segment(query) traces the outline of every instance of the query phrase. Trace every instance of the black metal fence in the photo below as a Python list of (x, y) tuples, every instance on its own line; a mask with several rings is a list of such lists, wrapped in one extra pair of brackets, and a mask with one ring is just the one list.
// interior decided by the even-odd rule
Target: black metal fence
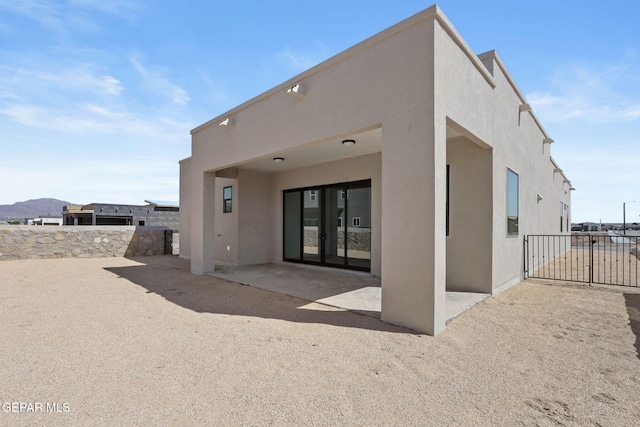
[(640, 283), (639, 271), (640, 267), (640, 236), (609, 235), (605, 233), (577, 233), (570, 235), (526, 235), (524, 241), (524, 272), (525, 278), (538, 278), (589, 283), (608, 284), (639, 287)]

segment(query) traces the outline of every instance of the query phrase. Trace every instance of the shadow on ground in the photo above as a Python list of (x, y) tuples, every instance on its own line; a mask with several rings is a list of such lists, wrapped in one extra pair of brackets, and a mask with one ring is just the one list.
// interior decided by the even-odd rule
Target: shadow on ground
[(208, 276), (194, 275), (190, 273), (188, 260), (165, 256), (155, 257), (134, 258), (140, 265), (124, 267), (111, 267), (106, 270), (146, 289), (148, 293), (154, 293), (179, 306), (201, 313), (208, 313), (276, 319), (300, 323), (316, 323), (337, 326), (407, 334), (415, 334), (411, 330), (389, 324), (375, 318), (310, 302), (306, 300), (248, 286)]
[(630, 323), (631, 328), (636, 338), (635, 345), (637, 356), (640, 360), (640, 294), (632, 294), (626, 293), (624, 294), (627, 311), (629, 317)]

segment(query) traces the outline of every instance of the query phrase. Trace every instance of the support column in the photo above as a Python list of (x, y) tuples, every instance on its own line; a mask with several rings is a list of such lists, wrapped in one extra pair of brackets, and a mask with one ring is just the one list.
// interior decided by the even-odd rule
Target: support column
[(272, 212), (270, 208), (270, 178), (268, 174), (240, 169), (238, 173), (237, 186), (237, 238), (238, 252), (237, 261), (238, 265), (247, 265), (267, 263), (271, 261), (271, 239), (270, 228)]
[(446, 150), (446, 135), (436, 139), (433, 121), (423, 120), (405, 124), (383, 125), (382, 174), (382, 320), (413, 329), (419, 332), (435, 335), (444, 329), (446, 318), (446, 245), (445, 234)]
[(198, 203), (197, 196), (195, 199), (193, 205), (191, 229), (191, 242), (192, 246), (191, 255), (191, 272), (194, 274), (203, 274), (214, 271), (215, 267), (214, 241), (215, 237), (215, 201), (216, 197), (215, 184), (215, 173), (211, 172), (204, 172), (194, 184), (193, 194), (202, 194), (202, 204)]

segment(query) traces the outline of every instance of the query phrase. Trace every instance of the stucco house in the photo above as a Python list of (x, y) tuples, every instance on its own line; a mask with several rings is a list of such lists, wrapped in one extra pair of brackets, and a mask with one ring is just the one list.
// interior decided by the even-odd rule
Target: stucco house
[(64, 225), (79, 226), (104, 225), (135, 226), (163, 226), (171, 228), (174, 232), (178, 232), (179, 222), (179, 206), (177, 203), (145, 200), (146, 205), (111, 204), (99, 203), (93, 203), (85, 205), (68, 205), (63, 207), (63, 214)]
[(63, 220), (62, 216), (50, 215), (41, 215), (37, 218), (26, 219), (26, 225), (36, 225), (55, 226), (59, 226), (63, 224)]
[(180, 255), (190, 259), (193, 274), (213, 272), (217, 263), (244, 265), (289, 261), (368, 271), (382, 280), (382, 320), (434, 335), (445, 328), (445, 294), (449, 290), (495, 294), (523, 280), (523, 237), (528, 234), (569, 233), (571, 183), (550, 155), (551, 140), (494, 50), (475, 55), (436, 4), (192, 130), (192, 156), (180, 162)]

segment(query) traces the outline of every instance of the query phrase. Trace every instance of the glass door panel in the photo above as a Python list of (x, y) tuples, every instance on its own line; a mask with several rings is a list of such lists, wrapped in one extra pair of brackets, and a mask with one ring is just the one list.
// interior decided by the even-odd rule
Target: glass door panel
[(345, 225), (345, 205), (346, 187), (329, 187), (324, 190), (324, 225), (321, 236), (324, 247), (324, 263), (334, 265), (345, 266), (345, 235), (344, 231)]
[(321, 189), (312, 189), (303, 191), (303, 260), (306, 261), (321, 263), (321, 238), (320, 234), (321, 220)]
[(301, 213), (301, 192), (298, 191), (284, 192), (284, 258), (291, 260), (301, 260), (301, 247), (302, 239), (301, 226), (302, 222)]
[(346, 251), (347, 261), (347, 265), (353, 267), (370, 269), (371, 261), (371, 190), (370, 186), (359, 188), (349, 188), (347, 192)]

